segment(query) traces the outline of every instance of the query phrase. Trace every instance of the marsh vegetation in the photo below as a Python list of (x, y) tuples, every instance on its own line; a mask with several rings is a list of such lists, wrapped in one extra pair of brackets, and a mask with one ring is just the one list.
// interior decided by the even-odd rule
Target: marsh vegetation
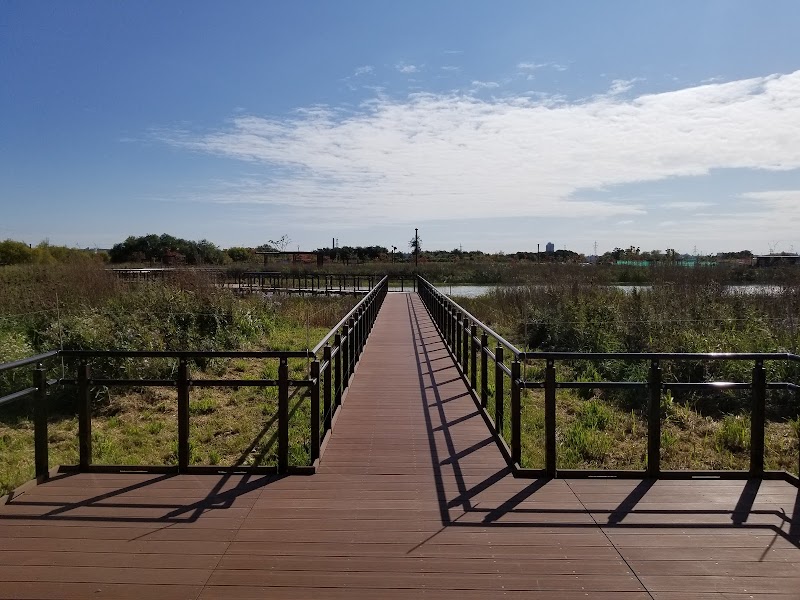
[[(626, 292), (579, 278), (561, 278), (542, 285), (499, 288), (479, 297), (454, 299), (462, 306), (522, 350), (581, 352), (797, 352), (800, 344), (799, 316), (800, 288), (790, 284), (762, 293), (733, 294), (712, 277), (702, 278), (702, 272), (692, 272), (677, 281), (655, 285), (646, 291)], [(646, 393), (637, 391), (559, 390), (557, 396), (558, 455), (560, 468), (593, 468), (644, 469), (646, 459)], [(662, 396), (662, 469), (748, 469), (751, 396), (749, 390), (667, 393)], [(798, 400), (792, 392), (771, 389), (767, 396), (766, 468), (798, 472)], [(647, 361), (557, 361), (557, 376), (559, 381), (647, 381)], [(753, 362), (662, 361), (663, 379), (668, 382), (751, 381)], [(536, 389), (523, 392), (523, 466), (540, 467), (544, 462), (544, 417), (543, 394)], [(769, 381), (800, 382), (799, 364), (782, 361), (765, 362)], [(525, 379), (543, 381), (543, 361), (530, 361), (525, 367)], [(490, 414), (495, 410), (493, 392), (490, 397)]]
[[(188, 272), (165, 281), (134, 284), (120, 281), (109, 272), (90, 264), (8, 267), (0, 269), (0, 363), (54, 349), (181, 350), (302, 350), (312, 347), (355, 304), (357, 298), (238, 297), (213, 285), (206, 274)], [(191, 463), (207, 465), (269, 465), (275, 463), (277, 388), (201, 388), (191, 392)], [(177, 463), (177, 405), (175, 388), (93, 387), (93, 463), (117, 465), (172, 465)], [(33, 425), (30, 399), (0, 407), (0, 495), (33, 477)], [(76, 464), (78, 455), (74, 386), (55, 386), (50, 401), (49, 443), (51, 465)], [(194, 362), (189, 367), (196, 376), (219, 379), (276, 379), (277, 359), (214, 359)], [(173, 359), (117, 359), (92, 361), (93, 376), (105, 378), (174, 378), (177, 362)], [(310, 409), (305, 390), (293, 389), (290, 404), (290, 461), (294, 464), (308, 464)], [(30, 368), (0, 375), (0, 395), (30, 385)], [(51, 378), (75, 376), (75, 364), (58, 360), (47, 363)], [(291, 379), (307, 379), (308, 361), (293, 358), (289, 363)]]

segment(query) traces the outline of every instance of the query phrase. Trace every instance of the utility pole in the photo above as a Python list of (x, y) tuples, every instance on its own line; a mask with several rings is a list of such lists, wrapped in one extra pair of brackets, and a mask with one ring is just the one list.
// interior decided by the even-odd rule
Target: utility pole
[(415, 228), (415, 268), (419, 267), (418, 266), (419, 249), (418, 232), (418, 228)]
[(414, 291), (417, 292), (417, 281), (416, 277), (418, 276), (418, 267), (419, 247), (418, 232), (418, 228), (415, 228), (415, 258), (414, 287)]

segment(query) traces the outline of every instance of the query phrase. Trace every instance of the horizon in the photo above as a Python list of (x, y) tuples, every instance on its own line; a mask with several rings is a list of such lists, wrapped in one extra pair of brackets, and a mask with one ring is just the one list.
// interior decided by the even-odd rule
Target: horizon
[(106, 249), (130, 236), (165, 231), (189, 240), (207, 239), (221, 247), (254, 247), (285, 234), (303, 249), (326, 248), (335, 237), (341, 246), (395, 246), (404, 253), (417, 226), (424, 251), (476, 247), (487, 253), (531, 252), (548, 242), (587, 255), (630, 246), (706, 255), (750, 249), (754, 254), (795, 251), (800, 245), (800, 52), (795, 40), (800, 6), (788, 0), (770, 3), (712, 0), (689, 4), (623, 2), (602, 6), (575, 1), (547, 7), (524, 2), (379, 5), (367, 3), (295, 5), (245, 2), (230, 7), (204, 2), (114, 4), (39, 2), (7, 2), (0, 23), (0, 76), (8, 93), (0, 96), (0, 194), (4, 206), (0, 239)]
[[(446, 253), (460, 252), (465, 254), (480, 253), (486, 256), (492, 256), (503, 255), (512, 256), (518, 253), (533, 254), (548, 254), (546, 247), (549, 242), (539, 243), (539, 249), (519, 249), (507, 251), (502, 250), (494, 252), (485, 251), (478, 248), (426, 248), (420, 236), (420, 254), (441, 252)], [(21, 243), (32, 248), (40, 246), (62, 246), (72, 250), (79, 250), (89, 252), (106, 252), (115, 246), (123, 244), (129, 237), (143, 237), (149, 235), (172, 235), (166, 233), (158, 234), (150, 233), (143, 236), (129, 236), (107, 247), (92, 246), (64, 245), (51, 243), (47, 238), (36, 243), (8, 238), (4, 240), (0, 239), (0, 243), (7, 241)], [(675, 256), (679, 257), (706, 256), (712, 257), (720, 255), (750, 252), (752, 256), (785, 255), (797, 255), (798, 253), (786, 251), (771, 251), (762, 254), (746, 248), (735, 250), (723, 250), (711, 253), (700, 254), (695, 247), (692, 251), (684, 251), (679, 248), (668, 248), (675, 251)], [(337, 249), (347, 247), (353, 248), (380, 247), (391, 253), (392, 246), (379, 243), (363, 246), (338, 245), (333, 246), (320, 246), (304, 248), (287, 246), (284, 250), (275, 249), (276, 251), (286, 253), (312, 253), (322, 250)], [(588, 258), (597, 257), (612, 253), (616, 250), (626, 251), (630, 248), (616, 246), (605, 250), (598, 247), (597, 254), (580, 252), (567, 247), (554, 247), (553, 253), (565, 251)], [(220, 250), (225, 251), (236, 248), (243, 248), (251, 250), (258, 250), (258, 246), (274, 244), (273, 239), (257, 246), (244, 246), (237, 244), (227, 246), (216, 244), (212, 240), (198, 239), (193, 240), (173, 237), (183, 241), (196, 243), (208, 240)], [(658, 254), (665, 255), (667, 249), (649, 249), (637, 248), (637, 254)], [(413, 256), (414, 250), (409, 248), (405, 249), (397, 247), (395, 251), (398, 256)]]

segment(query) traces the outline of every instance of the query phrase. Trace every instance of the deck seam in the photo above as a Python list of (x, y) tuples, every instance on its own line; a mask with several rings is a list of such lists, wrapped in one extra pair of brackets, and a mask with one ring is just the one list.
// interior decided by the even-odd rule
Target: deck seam
[(578, 494), (574, 490), (570, 484), (569, 480), (564, 479), (564, 482), (569, 489), (594, 523), (598, 529), (603, 535), (620, 558), (625, 564), (632, 574), (636, 579), (651, 599), (655, 600), (655, 598), (649, 589), (645, 584), (614, 542), (610, 538), (604, 528), (597, 520), (594, 515), (584, 503)]

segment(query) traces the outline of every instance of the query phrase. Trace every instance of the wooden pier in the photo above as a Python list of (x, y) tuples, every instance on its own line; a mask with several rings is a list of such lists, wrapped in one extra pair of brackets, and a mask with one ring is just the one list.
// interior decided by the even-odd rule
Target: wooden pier
[(474, 399), (417, 294), (390, 294), (384, 301), (314, 476), (144, 474), (140, 473), (60, 475), (17, 496), (0, 508), (0, 598), (374, 599), (437, 598), (463, 600), (573, 598), (685, 600), (783, 599), (800, 598), (800, 496), (796, 487), (784, 481), (744, 480), (521, 479), (513, 476)]

